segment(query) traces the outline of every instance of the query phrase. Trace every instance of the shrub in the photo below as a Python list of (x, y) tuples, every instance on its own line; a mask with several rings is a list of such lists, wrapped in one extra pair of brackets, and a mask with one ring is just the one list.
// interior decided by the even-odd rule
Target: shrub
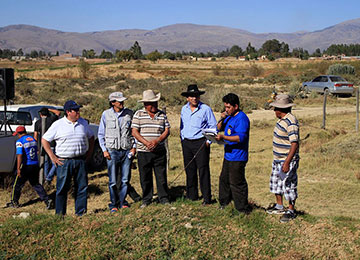
[(346, 64), (336, 64), (329, 66), (328, 70), (328, 74), (333, 75), (343, 74), (347, 74), (354, 75), (355, 73), (355, 68), (353, 66)]
[(248, 72), (249, 76), (253, 77), (257, 77), (261, 76), (263, 72), (263, 68), (260, 67), (254, 64), (250, 66)]

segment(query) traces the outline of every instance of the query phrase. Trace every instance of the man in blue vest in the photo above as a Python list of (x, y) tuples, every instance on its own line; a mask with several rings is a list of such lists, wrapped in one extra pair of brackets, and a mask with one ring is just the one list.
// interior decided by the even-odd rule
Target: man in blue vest
[(119, 208), (127, 208), (128, 206), (125, 200), (128, 190), (128, 185), (130, 178), (130, 168), (132, 159), (136, 152), (136, 145), (134, 139), (131, 134), (131, 122), (133, 115), (133, 111), (125, 107), (124, 106), (124, 102), (127, 98), (124, 97), (122, 92), (114, 92), (109, 95), (109, 102), (110, 108), (104, 111), (101, 118), (98, 134), (98, 140), (107, 161), (109, 181), (110, 202), (109, 207), (111, 213), (117, 212)]

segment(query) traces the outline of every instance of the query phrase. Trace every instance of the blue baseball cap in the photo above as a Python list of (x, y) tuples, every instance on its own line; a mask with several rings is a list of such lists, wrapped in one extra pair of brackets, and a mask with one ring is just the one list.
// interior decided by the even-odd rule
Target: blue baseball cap
[(82, 107), (82, 106), (77, 104), (76, 102), (72, 100), (67, 100), (69, 101), (66, 101), (64, 105), (64, 109), (65, 111), (69, 111), (73, 109), (78, 109)]

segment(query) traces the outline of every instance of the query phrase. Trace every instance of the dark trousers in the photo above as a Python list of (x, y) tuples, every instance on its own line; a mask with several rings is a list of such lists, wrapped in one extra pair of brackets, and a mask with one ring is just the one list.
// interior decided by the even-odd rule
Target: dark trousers
[(21, 170), (21, 176), (16, 178), (15, 181), (13, 188), (12, 197), (12, 201), (18, 202), (20, 198), (21, 192), (22, 189), (27, 180), (28, 180), (33, 188), (37, 193), (42, 201), (47, 201), (49, 198), (46, 192), (43, 187), (39, 182), (39, 166), (37, 165), (23, 165), (23, 166)]
[(138, 163), (140, 176), (140, 180), (143, 193), (143, 204), (150, 204), (152, 200), (153, 194), (153, 182), (152, 171), (154, 170), (156, 181), (158, 197), (159, 197), (160, 203), (164, 203), (169, 202), (166, 167), (167, 160), (166, 159), (166, 149), (162, 149), (154, 152), (138, 152)]
[(66, 213), (68, 191), (70, 190), (71, 184), (71, 180), (74, 179), (75, 206), (75, 211), (76, 215), (80, 216), (86, 213), (87, 207), (87, 197), (88, 181), (87, 174), (85, 168), (85, 159), (63, 159), (63, 165), (57, 165), (57, 173), (56, 196), (56, 205), (55, 210), (56, 214), (65, 215)]
[(231, 200), (234, 200), (235, 208), (239, 211), (246, 211), (248, 208), (248, 187), (245, 176), (245, 170), (246, 162), (242, 161), (228, 161), (224, 158), (222, 170), (219, 180), (219, 200), (220, 204), (225, 206), (231, 202)]
[[(211, 195), (210, 172), (209, 162), (210, 152), (210, 147), (208, 147), (203, 143), (207, 141), (204, 137), (200, 139), (194, 140), (183, 139), (182, 146), (184, 162), (184, 166), (186, 167), (186, 195), (188, 199), (193, 200), (198, 200), (199, 197), (198, 192), (198, 181), (197, 172), (199, 172), (200, 189), (205, 203), (211, 203)], [(189, 163), (193, 158), (197, 152), (195, 159), (189, 164)], [(202, 147), (200, 151), (198, 153), (199, 147)]]

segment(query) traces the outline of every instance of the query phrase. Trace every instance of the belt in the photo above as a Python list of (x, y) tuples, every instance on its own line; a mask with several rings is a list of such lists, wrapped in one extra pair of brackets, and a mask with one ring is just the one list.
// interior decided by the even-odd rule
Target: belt
[(85, 160), (86, 159), (86, 155), (80, 155), (82, 156), (72, 157), (67, 157), (69, 158), (61, 157), (58, 158), (68, 160), (70, 159), (81, 160)]
[(192, 139), (184, 138), (184, 140), (189, 141), (193, 141), (191, 142), (203, 140), (207, 138), (204, 137), (203, 137), (196, 139)]

